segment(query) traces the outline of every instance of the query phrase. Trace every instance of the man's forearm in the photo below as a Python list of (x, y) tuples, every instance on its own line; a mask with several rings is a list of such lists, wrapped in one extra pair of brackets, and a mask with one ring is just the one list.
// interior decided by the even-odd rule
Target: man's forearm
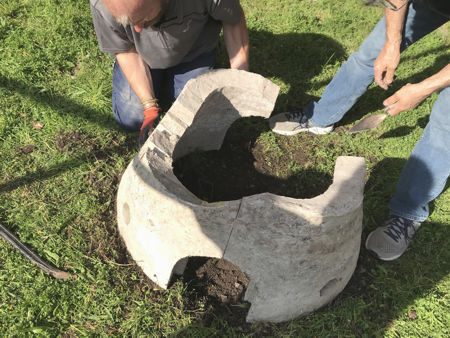
[(434, 92), (450, 86), (450, 64), (449, 64), (437, 73), (431, 76), (419, 83), (425, 95), (429, 96)]
[(383, 47), (374, 63), (374, 80), (383, 89), (387, 90), (389, 85), (393, 82), (395, 71), (398, 66), (400, 59), (400, 47), (402, 40), (403, 25), (404, 25), (407, 8), (408, 0), (390, 0), (389, 5), (385, 10), (386, 32), (386, 40)]
[(402, 35), (403, 27), (408, 6), (408, 0), (390, 0), (390, 2), (398, 8), (398, 10), (394, 10), (390, 8), (385, 8), (386, 30), (386, 43), (395, 45), (399, 47), (401, 43), (402, 39)]
[(223, 27), (224, 38), (226, 46), (230, 61), (230, 67), (236, 69), (249, 70), (249, 42), (248, 31), (246, 25), (244, 14), (241, 8), (242, 16), (240, 21), (237, 25), (224, 24)]
[(136, 52), (137, 51), (133, 49), (128, 52), (116, 54), (116, 58), (124, 74), (140, 101), (142, 102), (146, 100), (154, 98), (154, 92), (152, 80), (150, 71), (147, 65), (140, 55)]
[(385, 111), (394, 116), (395, 115), (403, 111), (411, 110), (418, 106), (423, 101), (434, 92), (450, 86), (450, 64), (449, 64), (439, 72), (427, 78), (421, 82), (413, 84), (407, 84), (384, 101)]

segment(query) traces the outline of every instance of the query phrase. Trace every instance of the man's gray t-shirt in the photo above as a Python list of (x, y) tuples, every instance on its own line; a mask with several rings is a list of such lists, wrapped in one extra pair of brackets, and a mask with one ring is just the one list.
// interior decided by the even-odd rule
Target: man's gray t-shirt
[(125, 25), (119, 24), (106, 8), (102, 0), (90, 0), (92, 16), (98, 42), (101, 50), (114, 55), (118, 53), (126, 52), (135, 47), (137, 51), (150, 67), (154, 69), (165, 69), (181, 63), (191, 61), (203, 53), (212, 51), (216, 46), (223, 23), (235, 25), (239, 22), (242, 15), (240, 7), (239, 0), (169, 0), (168, 9), (158, 24), (144, 29), (138, 34), (131, 25)]

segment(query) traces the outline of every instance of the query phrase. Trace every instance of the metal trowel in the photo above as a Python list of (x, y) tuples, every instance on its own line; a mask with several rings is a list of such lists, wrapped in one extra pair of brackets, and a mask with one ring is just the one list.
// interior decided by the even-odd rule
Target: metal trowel
[(363, 131), (373, 129), (377, 127), (388, 115), (389, 117), (388, 111), (396, 104), (394, 104), (384, 108), (384, 113), (380, 114), (372, 114), (365, 117), (356, 124), (350, 129), (347, 132), (347, 134), (357, 133)]

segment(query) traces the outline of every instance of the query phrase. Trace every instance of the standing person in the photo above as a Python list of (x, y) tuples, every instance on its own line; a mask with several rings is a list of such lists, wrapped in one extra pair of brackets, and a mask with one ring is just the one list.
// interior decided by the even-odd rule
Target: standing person
[(163, 85), (167, 85), (167, 90), (171, 103), (175, 100), (188, 80), (213, 69), (215, 52), (222, 27), (231, 68), (249, 70), (249, 40), (243, 11), (238, 0), (89, 0), (98, 42), (101, 50), (114, 56), (112, 105), (114, 116), (119, 125), (129, 131), (141, 130), (141, 138), (152, 129), (154, 122), (161, 110), (158, 104), (158, 99)]
[[(317, 134), (325, 134), (333, 131), (333, 124), (339, 121), (365, 92), (374, 79), (380, 87), (386, 90), (393, 80), (395, 71), (400, 61), (400, 53), (413, 43), (446, 23), (450, 16), (450, 0), (426, 0), (410, 2), (406, 0), (385, 1), (385, 16), (380, 21), (356, 53), (352, 54), (325, 89), (319, 101), (310, 103), (300, 111), (275, 115), (270, 120), (270, 127), (274, 132), (285, 135), (292, 135), (300, 132), (307, 131)], [(432, 109), (430, 120), (401, 173), (396, 192), (389, 203), (390, 215), (386, 222), (368, 235), (365, 247), (379, 258), (386, 261), (394, 260), (403, 254), (421, 224), (429, 215), (428, 203), (434, 200), (443, 190), (450, 173), (450, 63), (436, 74), (418, 83), (406, 85), (383, 102), (388, 113), (393, 116), (401, 112), (413, 109), (436, 90), (441, 92)]]

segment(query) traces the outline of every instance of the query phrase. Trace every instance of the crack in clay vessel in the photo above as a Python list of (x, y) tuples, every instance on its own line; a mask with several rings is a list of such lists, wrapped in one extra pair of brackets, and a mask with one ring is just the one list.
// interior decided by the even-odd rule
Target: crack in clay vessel
[(277, 322), (285, 321), (315, 310), (333, 300), (344, 288), (354, 271), (359, 253), (362, 225), (362, 207), (365, 176), (365, 161), (359, 157), (339, 157), (336, 162), (333, 183), (325, 193), (310, 199), (297, 199), (266, 193), (245, 197), (238, 200), (208, 203), (199, 199), (183, 186), (173, 173), (172, 164), (176, 159), (197, 149), (206, 151), (220, 148), (227, 130), (237, 118), (249, 116), (270, 117), (279, 91), (276, 85), (259, 75), (239, 70), (224, 69), (210, 72), (188, 82), (180, 95), (123, 174), (118, 191), (117, 204), (117, 215), (119, 231), (131, 255), (147, 276), (161, 287), (166, 288), (174, 271), (183, 272), (187, 257), (206, 257), (223, 258), (239, 267), (250, 279), (244, 299), (252, 304), (246, 317), (249, 322), (263, 320)]

